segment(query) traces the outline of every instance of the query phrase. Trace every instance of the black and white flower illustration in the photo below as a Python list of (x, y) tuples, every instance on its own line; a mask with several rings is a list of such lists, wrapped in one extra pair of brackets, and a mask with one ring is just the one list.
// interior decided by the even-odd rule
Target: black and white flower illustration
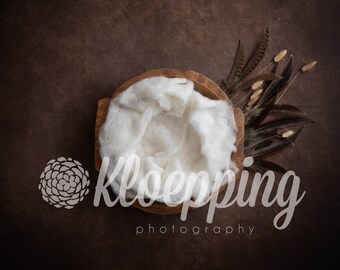
[(89, 174), (82, 166), (81, 162), (68, 158), (61, 157), (49, 161), (46, 166), (40, 177), (40, 183), (38, 187), (42, 194), (42, 197), (45, 201), (58, 208), (62, 208), (71, 209), (78, 203), (84, 199), (84, 197), (89, 191), (88, 187), (90, 183)]

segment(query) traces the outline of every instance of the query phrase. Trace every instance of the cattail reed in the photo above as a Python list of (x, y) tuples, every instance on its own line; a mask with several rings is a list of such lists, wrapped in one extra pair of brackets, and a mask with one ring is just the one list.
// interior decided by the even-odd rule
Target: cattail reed
[(254, 105), (258, 100), (260, 96), (258, 94), (258, 96), (252, 99), (251, 98), (247, 105), (250, 107)]
[(316, 66), (317, 61), (314, 61), (302, 67), (301, 70), (302, 73), (305, 72), (309, 71), (314, 68), (315, 64)]
[(291, 130), (285, 132), (281, 135), (282, 137), (283, 138), (288, 138), (295, 134), (295, 132)]
[(261, 87), (264, 81), (262, 80), (260, 81), (259, 81), (253, 84), (251, 87), (252, 90), (256, 90)]
[(282, 60), (287, 53), (287, 50), (282, 50), (281, 52), (274, 57), (273, 62), (276, 63), (277, 63)]
[(287, 50), (283, 50), (279, 52), (267, 66), (258, 73), (259, 74), (261, 74), (262, 73), (272, 65), (281, 61), (287, 53)]
[(251, 95), (250, 99), (254, 99), (260, 96), (263, 91), (263, 89), (259, 89), (257, 90)]

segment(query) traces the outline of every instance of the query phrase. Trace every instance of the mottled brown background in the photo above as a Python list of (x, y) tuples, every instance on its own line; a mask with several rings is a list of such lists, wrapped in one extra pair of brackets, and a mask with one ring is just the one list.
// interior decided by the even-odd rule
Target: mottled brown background
[[(326, 265), (336, 258), (339, 235), (339, 79), (339, 1), (164, 1), (1, 1), (1, 112), (0, 116), (1, 168), (0, 204), (1, 218), (1, 262), (10, 268), (63, 269), (299, 269)], [(243, 39), (249, 51), (253, 49), (267, 25), (271, 31), (270, 47), (263, 65), (280, 50), (286, 48), (295, 55), (296, 68), (313, 59), (318, 59), (318, 66), (312, 73), (301, 76), (283, 100), (300, 106), (318, 122), (306, 128), (293, 149), (289, 149), (275, 158), (284, 166), (294, 170), (301, 178), (301, 190), (306, 190), (306, 196), (297, 208), (291, 224), (285, 231), (275, 230), (271, 222), (280, 208), (249, 207), (243, 208), (235, 206), (217, 211), (213, 226), (256, 226), (252, 237), (235, 233), (228, 236), (209, 233), (205, 235), (160, 234), (135, 236), (135, 226), (146, 226), (150, 223), (154, 226), (205, 226), (206, 208), (191, 212), (187, 222), (181, 222), (178, 216), (154, 216), (129, 208), (101, 206), (95, 209), (92, 203), (97, 174), (94, 169), (93, 150), (94, 126), (97, 99), (110, 95), (115, 88), (130, 78), (146, 70), (164, 67), (190, 69), (203, 73), (219, 83), (230, 69), (239, 38)], [(92, 180), (90, 194), (72, 210), (55, 209), (43, 201), (38, 189), (39, 177), (47, 161), (60, 156), (71, 157), (80, 161), (89, 172)]]

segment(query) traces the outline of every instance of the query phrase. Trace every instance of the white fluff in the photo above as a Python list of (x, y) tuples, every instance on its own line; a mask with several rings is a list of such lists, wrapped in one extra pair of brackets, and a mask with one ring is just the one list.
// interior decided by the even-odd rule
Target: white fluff
[[(231, 161), (231, 153), (235, 151), (236, 129), (232, 107), (224, 101), (212, 100), (203, 96), (194, 89), (193, 82), (183, 78), (152, 77), (137, 82), (111, 101), (106, 121), (102, 127), (99, 136), (101, 158), (109, 157), (111, 161), (108, 171), (109, 177), (112, 173), (120, 156), (127, 158), (132, 154), (139, 155), (141, 162), (141, 166), (138, 181), (127, 193), (127, 197), (134, 198), (137, 194), (139, 182), (149, 170), (158, 171), (161, 175), (161, 193), (162, 195), (165, 180), (170, 173), (176, 170), (182, 172), (187, 176), (192, 172), (206, 171), (210, 177), (210, 181), (200, 181), (196, 184), (190, 197), (197, 199), (200, 189), (204, 190), (205, 198), (212, 192), (212, 185), (216, 172), (231, 169), (235, 170), (234, 166)], [(189, 183), (186, 176), (185, 184), (181, 191), (171, 197), (173, 202), (182, 199), (185, 193), (186, 187)], [(117, 195), (119, 192), (119, 179), (117, 179), (112, 186)], [(149, 185), (152, 190), (154, 184), (151, 180)], [(164, 202), (164, 197), (157, 200)]]

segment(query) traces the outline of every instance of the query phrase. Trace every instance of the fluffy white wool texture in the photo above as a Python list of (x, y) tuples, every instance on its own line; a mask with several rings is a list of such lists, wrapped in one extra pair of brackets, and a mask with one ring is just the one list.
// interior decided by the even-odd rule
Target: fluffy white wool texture
[[(228, 103), (218, 100), (212, 100), (203, 96), (194, 89), (193, 82), (184, 78), (151, 77), (140, 81), (134, 84), (111, 101), (107, 117), (99, 135), (100, 149), (101, 158), (109, 157), (111, 161), (108, 169), (107, 176), (111, 175), (120, 157), (128, 158), (132, 154), (139, 155), (141, 164), (137, 182), (127, 193), (127, 197), (132, 198), (139, 195), (138, 188), (142, 178), (151, 170), (157, 171), (161, 176), (161, 187), (160, 194), (162, 194), (165, 182), (170, 173), (180, 170), (185, 176), (185, 183), (183, 187), (178, 193), (171, 196), (172, 202), (183, 201), (183, 197), (201, 200), (205, 199), (212, 191), (214, 179), (217, 171), (223, 172), (228, 169), (237, 170), (231, 160), (231, 153), (235, 151), (236, 129), (232, 107)], [(197, 173), (201, 171), (207, 171), (210, 180), (198, 180), (194, 186), (192, 194), (187, 194), (187, 185), (191, 185), (188, 178), (191, 172)], [(115, 193), (119, 193), (120, 180), (118, 176), (112, 186)], [(152, 191), (155, 179), (151, 177), (148, 186)], [(174, 181), (173, 189), (179, 182), (179, 176)], [(164, 202), (164, 198), (160, 197), (158, 201)], [(205, 195), (201, 199), (200, 191)]]

